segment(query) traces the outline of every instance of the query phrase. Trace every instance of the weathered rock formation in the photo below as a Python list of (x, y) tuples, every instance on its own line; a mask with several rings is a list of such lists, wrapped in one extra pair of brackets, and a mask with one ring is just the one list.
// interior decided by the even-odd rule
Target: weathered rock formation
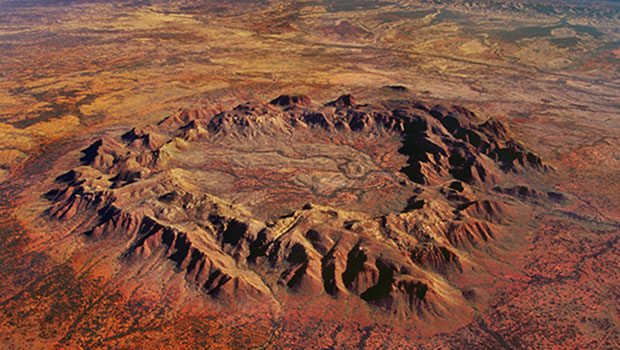
[(483, 120), (464, 107), (431, 106), (417, 101), (388, 101), (374, 105), (361, 105), (349, 94), (325, 105), (316, 105), (307, 96), (280, 96), (269, 103), (240, 105), (230, 110), (181, 110), (156, 125), (133, 129), (118, 137), (103, 137), (82, 151), (80, 165), (56, 178), (57, 187), (45, 195), (51, 202), (48, 214), (58, 220), (81, 222), (79, 232), (88, 242), (109, 241), (122, 267), (161, 263), (166, 264), (205, 296), (226, 302), (238, 298), (275, 302), (279, 295), (326, 295), (336, 298), (357, 298), (386, 312), (417, 317), (443, 315), (464, 305), (462, 293), (446, 281), (472, 267), (474, 251), (484, 255), (484, 249), (511, 231), (516, 209), (513, 204), (494, 198), (495, 194), (561, 201), (561, 194), (545, 193), (523, 187), (501, 187), (499, 181), (526, 172), (543, 172), (548, 170), (539, 157), (511, 138), (508, 129), (496, 119)]

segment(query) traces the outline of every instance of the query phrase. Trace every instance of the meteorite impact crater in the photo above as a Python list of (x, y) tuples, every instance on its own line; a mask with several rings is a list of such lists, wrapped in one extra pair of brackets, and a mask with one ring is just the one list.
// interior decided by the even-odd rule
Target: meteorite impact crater
[(471, 273), (504, 236), (519, 233), (527, 206), (511, 197), (536, 195), (537, 201), (557, 201), (560, 195), (513, 184), (525, 176), (545, 174), (549, 169), (536, 155), (514, 140), (501, 121), (482, 118), (460, 106), (431, 105), (416, 101), (387, 101), (373, 105), (359, 104), (348, 94), (322, 106), (305, 96), (282, 96), (268, 103), (245, 103), (227, 111), (220, 108), (181, 110), (155, 125), (132, 129), (121, 135), (99, 138), (74, 158), (75, 167), (57, 177), (54, 188), (45, 195), (50, 202), (47, 219), (66, 229), (69, 235), (86, 247), (102, 247), (114, 263), (118, 275), (159, 281), (163, 290), (176, 283), (215, 303), (234, 304), (241, 300), (278, 305), (287, 300), (317, 297), (353, 301), (377, 314), (404, 317), (410, 320), (448, 317), (455, 314), (471, 315), (472, 290), (464, 292), (461, 275)]

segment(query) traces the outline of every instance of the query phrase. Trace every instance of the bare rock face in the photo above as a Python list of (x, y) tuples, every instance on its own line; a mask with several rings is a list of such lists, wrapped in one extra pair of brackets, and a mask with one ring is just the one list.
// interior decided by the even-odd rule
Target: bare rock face
[(110, 250), (117, 255), (121, 271), (149, 271), (146, 267), (158, 263), (183, 276), (188, 286), (222, 303), (243, 299), (274, 303), (283, 295), (328, 296), (337, 299), (356, 298), (389, 315), (401, 315), (408, 318), (441, 317), (468, 307), (461, 291), (449, 281), (471, 269), (496, 240), (511, 232), (521, 208), (497, 195), (559, 201), (562, 196), (523, 187), (499, 186), (523, 173), (549, 171), (539, 158), (510, 137), (509, 131), (499, 120), (482, 120), (470, 110), (456, 106), (432, 106), (416, 101), (388, 101), (374, 105), (361, 105), (349, 94), (325, 105), (313, 104), (308, 97), (283, 95), (268, 103), (239, 105), (231, 110), (211, 109), (181, 110), (158, 124), (139, 129), (135, 128), (118, 137), (103, 137), (84, 149), (78, 166), (55, 179), (57, 186), (45, 195), (51, 203), (47, 214), (56, 220), (80, 222), (76, 233), (89, 242), (110, 242)]

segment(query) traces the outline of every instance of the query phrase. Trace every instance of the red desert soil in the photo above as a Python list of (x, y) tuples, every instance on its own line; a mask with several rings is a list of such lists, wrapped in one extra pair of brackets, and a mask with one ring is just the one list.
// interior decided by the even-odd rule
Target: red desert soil
[(174, 1), (15, 1), (0, 1), (0, 349), (620, 349), (620, 161), (619, 79), (620, 7), (617, 2), (576, 0), (378, 1)]

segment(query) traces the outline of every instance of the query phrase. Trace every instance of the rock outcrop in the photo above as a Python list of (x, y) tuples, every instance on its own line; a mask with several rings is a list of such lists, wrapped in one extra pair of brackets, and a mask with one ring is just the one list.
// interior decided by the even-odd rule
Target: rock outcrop
[[(544, 193), (524, 187), (498, 187), (498, 180), (528, 172), (548, 171), (541, 159), (511, 138), (507, 128), (496, 119), (482, 120), (474, 113), (460, 106), (429, 105), (415, 101), (388, 101), (374, 105), (361, 105), (349, 94), (325, 105), (314, 104), (308, 97), (283, 95), (268, 103), (242, 104), (230, 110), (215, 109), (181, 110), (156, 125), (132, 129), (118, 137), (102, 137), (83, 150), (79, 166), (56, 178), (57, 187), (45, 195), (52, 202), (47, 214), (58, 220), (82, 220), (89, 228), (77, 232), (90, 240), (113, 242), (121, 267), (166, 264), (207, 297), (225, 302), (239, 298), (274, 302), (281, 295), (327, 295), (333, 298), (357, 298), (387, 313), (416, 317), (445, 315), (445, 310), (466, 306), (461, 293), (447, 281), (472, 267), (472, 253), (481, 254), (510, 229), (516, 211), (513, 204), (494, 199), (490, 189), (505, 195), (562, 200), (561, 194)], [(391, 204), (378, 213), (352, 208), (359, 200)], [(349, 150), (332, 156), (341, 160), (329, 164), (334, 144)], [(222, 157), (228, 152), (238, 152), (226, 162)], [(376, 140), (388, 140), (383, 148)]]

